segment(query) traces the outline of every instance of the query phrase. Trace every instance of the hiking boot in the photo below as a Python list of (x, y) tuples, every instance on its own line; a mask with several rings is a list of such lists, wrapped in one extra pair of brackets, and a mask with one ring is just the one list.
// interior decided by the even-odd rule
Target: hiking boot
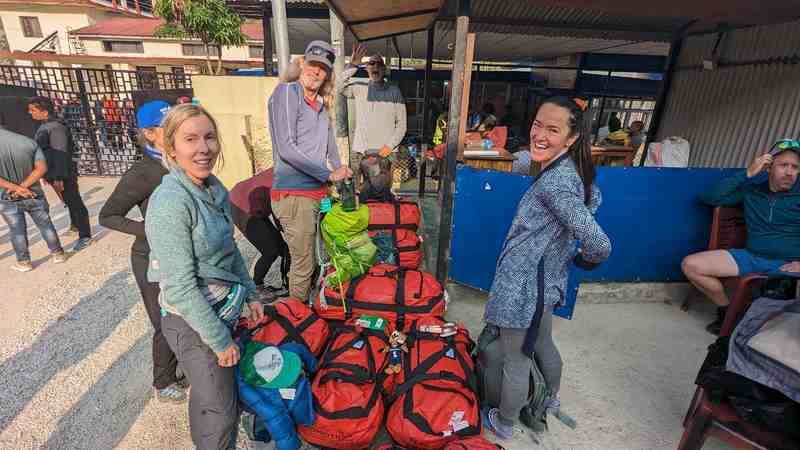
[(270, 292), (276, 299), (280, 298), (287, 297), (289, 296), (289, 292), (287, 287), (282, 286), (277, 288), (272, 286), (267, 286), (266, 285), (265, 290)]
[(491, 408), (489, 409), (485, 408), (481, 410), (481, 415), (484, 426), (494, 433), (499, 439), (504, 440), (512, 439), (515, 431), (513, 425), (505, 425), (500, 422), (500, 413), (498, 408)]
[(727, 307), (717, 307), (717, 318), (706, 326), (706, 330), (710, 333), (718, 336), (721, 330), (721, 328), (724, 322), (725, 316), (727, 311)]
[(75, 253), (85, 249), (93, 243), (93, 239), (90, 237), (86, 238), (81, 238), (77, 241), (73, 247), (72, 251), (75, 252)]
[(19, 261), (9, 267), (13, 270), (19, 272), (28, 272), (33, 270), (32, 262), (28, 261)]
[(61, 252), (56, 252), (51, 254), (51, 261), (56, 264), (60, 264), (66, 262), (68, 258), (68, 255), (63, 251), (59, 251)]
[(161, 389), (155, 389), (156, 397), (160, 402), (171, 403), (184, 403), (187, 399), (187, 394), (182, 390), (175, 384), (174, 384)]

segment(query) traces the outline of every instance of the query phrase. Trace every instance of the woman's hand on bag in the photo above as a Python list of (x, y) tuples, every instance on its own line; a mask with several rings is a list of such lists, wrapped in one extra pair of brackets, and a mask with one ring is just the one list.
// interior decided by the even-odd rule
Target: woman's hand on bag
[(252, 322), (256, 323), (260, 323), (264, 316), (264, 309), (263, 305), (259, 300), (254, 302), (249, 302), (248, 305), (250, 313), (249, 318)]
[[(218, 364), (222, 367), (231, 367), (237, 364), (240, 358), (239, 349), (236, 344), (232, 344), (224, 350), (220, 352), (216, 352), (218, 359)], [(263, 314), (263, 308), (262, 311)]]

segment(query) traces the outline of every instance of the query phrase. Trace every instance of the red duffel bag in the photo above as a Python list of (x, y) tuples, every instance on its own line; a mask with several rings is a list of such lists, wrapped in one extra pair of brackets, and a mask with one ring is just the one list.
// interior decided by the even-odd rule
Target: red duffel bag
[(490, 442), (481, 436), (473, 436), (448, 443), (442, 450), (505, 450), (501, 445)]
[(400, 267), (411, 269), (418, 269), (422, 262), (423, 256), (421, 239), (414, 231), (396, 228), (390, 231), (369, 231), (368, 234), (372, 237), (379, 233), (386, 233), (390, 235), (394, 251), (394, 257)]
[(369, 235), (373, 237), (380, 232), (388, 233), (391, 237), (395, 252), (395, 260), (399, 266), (411, 269), (418, 269), (423, 258), (421, 240), (417, 234), (420, 223), (420, 209), (416, 203), (402, 200), (398, 200), (394, 202), (366, 202), (370, 212), (370, 220), (368, 228)]
[(383, 373), (387, 354), (382, 350), (388, 346), (388, 340), (384, 333), (355, 326), (349, 322), (335, 329), (330, 344), (321, 360), (319, 369), (312, 384), (312, 393), (316, 420), (312, 426), (299, 426), (298, 431), (304, 440), (311, 444), (325, 448), (344, 450), (358, 450), (367, 448), (374, 440), (384, 420), (383, 384), (386, 378)]
[(363, 315), (371, 315), (381, 317), (390, 322), (398, 330), (407, 331), (411, 322), (428, 317), (442, 318), (446, 308), (442, 286), (433, 275), (416, 270), (406, 269), (387, 264), (379, 264), (371, 268), (363, 275), (344, 283), (341, 290), (326, 286), (315, 299), (313, 307), (317, 314), (327, 320), (342, 321)]
[(252, 330), (252, 338), (258, 342), (278, 346), (288, 342), (295, 342), (305, 345), (315, 356), (319, 357), (323, 351), (330, 335), (329, 325), (307, 305), (297, 298), (290, 298), (270, 305), (264, 305), (264, 318), (257, 324), (248, 319), (242, 321), (245, 327)]
[(390, 406), (386, 427), (394, 442), (404, 447), (422, 450), (439, 450), (452, 441), (471, 436), (479, 436), (481, 432), (480, 407), (477, 394), (473, 360), (470, 355), (474, 344), (465, 328), (457, 326), (454, 335), (447, 337), (421, 331), (423, 325), (443, 326), (443, 322), (435, 319), (423, 319), (413, 325), (414, 330), (408, 336), (409, 352), (404, 354), (403, 367), (394, 393), (389, 400)]
[(401, 200), (396, 200), (393, 202), (385, 202), (367, 201), (366, 204), (369, 208), (370, 216), (368, 230), (390, 230), (394, 228), (408, 229), (416, 232), (419, 228), (421, 215), (419, 206), (416, 202)]
[[(461, 439), (449, 443), (441, 450), (506, 450), (501, 445), (490, 442), (481, 436), (474, 436)], [(383, 444), (374, 450), (409, 450), (395, 444)]]

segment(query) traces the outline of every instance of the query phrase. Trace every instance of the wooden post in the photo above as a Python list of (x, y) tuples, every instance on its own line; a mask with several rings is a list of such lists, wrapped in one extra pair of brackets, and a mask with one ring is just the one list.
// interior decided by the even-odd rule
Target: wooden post
[(458, 145), (458, 152), (457, 161), (463, 161), (463, 156), (465, 144), (466, 125), (468, 120), (470, 99), (471, 80), (472, 70), (472, 62), (474, 54), (475, 40), (475, 34), (470, 32), (467, 36), (466, 47), (466, 52), (463, 76), (464, 84), (462, 93), (461, 110), (460, 115)]
[(449, 108), (448, 131), (444, 168), (440, 181), (440, 201), (441, 207), (440, 216), (439, 239), (437, 255), (437, 277), (441, 283), (446, 284), (449, 268), (451, 231), (453, 206), (454, 182), (458, 152), (462, 105), (467, 47), (467, 37), (469, 26), (470, 0), (459, 0), (458, 15), (456, 22), (455, 47), (451, 84), (452, 88)]
[(427, 160), (425, 153), (427, 149), (432, 135), (430, 126), (434, 125), (437, 118), (429, 118), (430, 110), (430, 105), (432, 77), (432, 70), (435, 30), (435, 21), (428, 30), (427, 37), (427, 42), (425, 72), (423, 102), (423, 111), (422, 138), (420, 143), (421, 161), (422, 161), (418, 175), (419, 181), (419, 196), (424, 197), (426, 190), (426, 182)]
[(262, 5), (262, 16), (263, 52), (263, 67), (265, 76), (270, 76), (274, 73), (273, 50), (271, 19), (271, 9), (265, 1)]

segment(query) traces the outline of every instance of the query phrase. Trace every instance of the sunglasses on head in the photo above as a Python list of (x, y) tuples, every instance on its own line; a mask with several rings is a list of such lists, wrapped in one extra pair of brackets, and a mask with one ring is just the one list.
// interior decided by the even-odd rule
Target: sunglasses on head
[(383, 65), (383, 63), (378, 61), (370, 61), (366, 64), (369, 66), (378, 65)]
[(335, 59), (335, 55), (330, 51), (324, 48), (318, 46), (310, 47), (306, 53), (307, 54), (318, 56), (321, 56), (325, 58), (332, 64), (334, 63)]
[(775, 142), (770, 150), (769, 154), (775, 154), (787, 150), (800, 150), (800, 140), (790, 139), (782, 139)]

